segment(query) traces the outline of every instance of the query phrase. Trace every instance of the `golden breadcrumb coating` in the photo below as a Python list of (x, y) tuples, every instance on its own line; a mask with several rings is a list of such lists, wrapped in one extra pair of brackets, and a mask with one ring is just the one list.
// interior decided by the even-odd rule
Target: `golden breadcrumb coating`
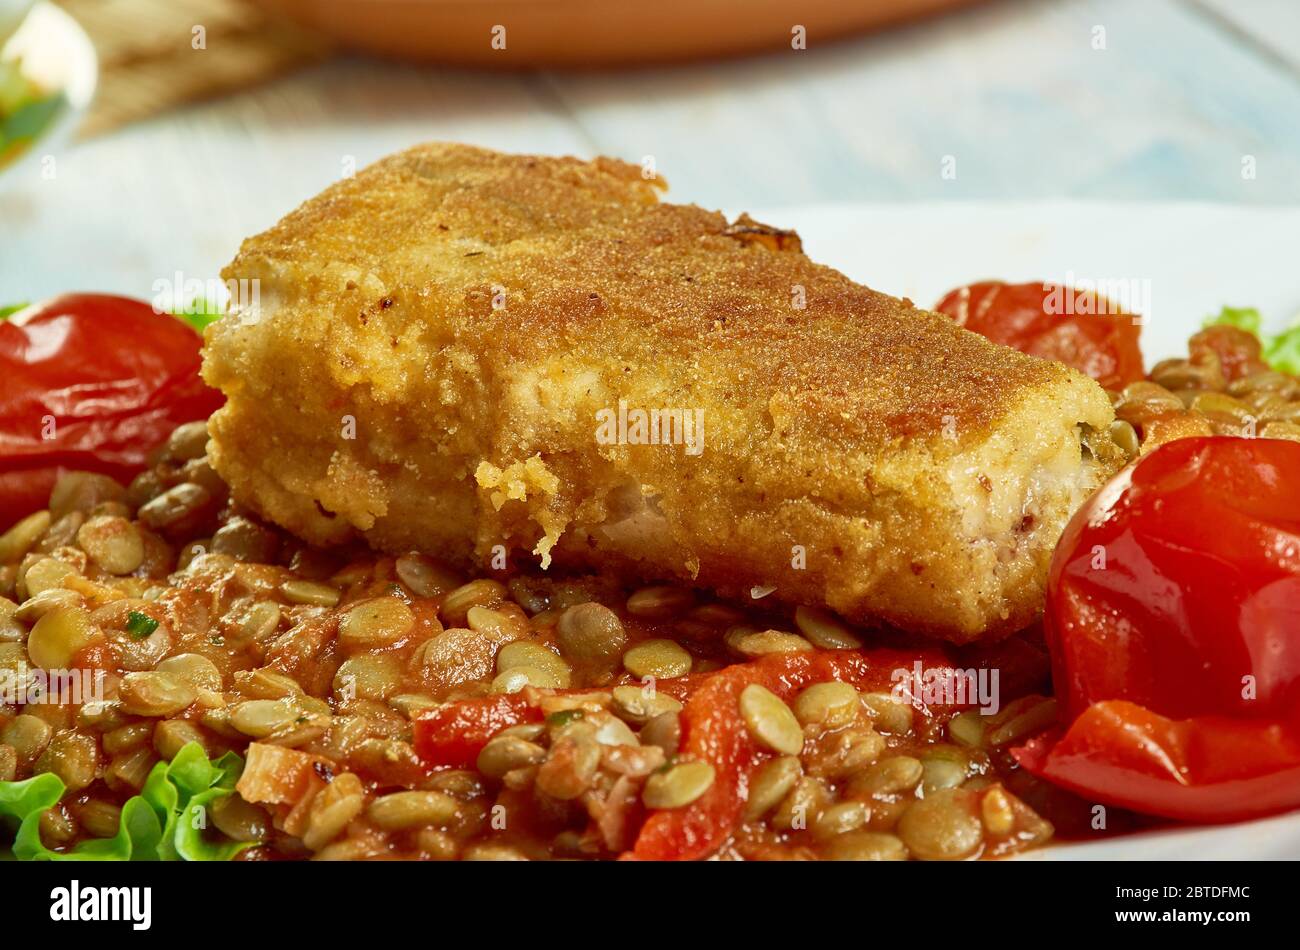
[[(1069, 515), (1114, 467), (1110, 405), (1100, 386), (1062, 365), (1027, 357), (808, 260), (794, 234), (692, 207), (658, 202), (660, 184), (622, 161), (512, 156), (460, 145), (432, 143), (392, 156), (334, 185), (243, 246), (223, 276), (260, 281), (260, 311), (237, 308), (208, 331), (204, 375), (229, 398), (211, 422), (213, 462), (239, 500), (309, 541), (330, 545), (360, 534), (381, 550), (419, 549), (456, 562), (490, 564), (494, 555), (603, 569), (634, 577), (673, 579), (741, 598), (766, 592), (779, 601), (826, 605), (854, 621), (880, 621), (960, 641), (1017, 630), (1039, 614), (1050, 553)], [(659, 412), (660, 428), (637, 425)]]

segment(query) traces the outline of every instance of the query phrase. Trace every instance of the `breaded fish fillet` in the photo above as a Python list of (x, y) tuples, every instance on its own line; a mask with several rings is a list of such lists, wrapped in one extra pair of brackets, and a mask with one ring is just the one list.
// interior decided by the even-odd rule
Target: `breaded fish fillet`
[(960, 641), (1005, 633), (1029, 623), (1040, 612), (1049, 555), (1069, 515), (1114, 467), (1110, 403), (1096, 383), (1061, 365), (1020, 355), (807, 259), (796, 235), (693, 207), (659, 203), (658, 184), (623, 162), (511, 156), (459, 145), (433, 144), (397, 154), (328, 189), (244, 245), (223, 276), (260, 281), (260, 310), (237, 307), (208, 333), (204, 377), (229, 398), (211, 422), (213, 461), (239, 500), (307, 540), (328, 545), (359, 535), (385, 551), (418, 549), (456, 562), (489, 564), (495, 554), (685, 582), (742, 598), (761, 587), (777, 600), (828, 606), (853, 621), (882, 621)]

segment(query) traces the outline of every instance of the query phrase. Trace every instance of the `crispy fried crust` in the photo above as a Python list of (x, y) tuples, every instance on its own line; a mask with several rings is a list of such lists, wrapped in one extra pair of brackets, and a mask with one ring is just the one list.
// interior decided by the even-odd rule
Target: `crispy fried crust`
[[(753, 586), (776, 587), (775, 598), (826, 604), (856, 620), (878, 619), (960, 640), (1014, 630), (1037, 615), (1049, 553), (1069, 513), (1111, 468), (1110, 405), (1099, 386), (1063, 366), (1022, 356), (808, 260), (793, 234), (696, 208), (658, 203), (657, 186), (626, 163), (504, 155), (464, 146), (433, 144), (395, 155), (334, 186), (244, 245), (224, 277), (260, 280), (260, 314), (236, 311), (209, 330), (204, 376), (230, 398), (212, 422), (214, 462), (240, 500), (311, 541), (331, 544), (359, 532), (382, 549), (420, 548), (457, 561), (487, 560), (494, 548), (647, 577), (673, 577), (744, 597)], [(601, 411), (678, 409), (703, 420), (703, 451), (693, 455), (682, 445), (603, 444)]]

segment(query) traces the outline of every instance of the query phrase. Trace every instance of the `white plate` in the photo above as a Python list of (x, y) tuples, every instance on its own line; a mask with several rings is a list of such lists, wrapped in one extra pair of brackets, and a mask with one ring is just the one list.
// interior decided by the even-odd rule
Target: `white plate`
[(1060, 843), (1018, 856), (1017, 860), (1070, 860), (1093, 861), (1128, 860), (1298, 860), (1300, 856), (1300, 812), (1270, 818), (1222, 826), (1187, 828), (1172, 828), (1138, 834), (1122, 835), (1093, 842)]
[(1300, 209), (1258, 209), (1226, 205), (1045, 202), (1037, 204), (977, 203), (804, 207), (754, 211), (757, 220), (798, 230), (809, 256), (881, 291), (910, 298), (921, 307), (933, 307), (950, 288), (982, 279), (1017, 281), (1049, 280), (1077, 286), (1081, 280), (1144, 287), (1151, 305), (1143, 309), (1142, 347), (1149, 367), (1161, 358), (1186, 355), (1186, 339), (1224, 305), (1259, 307), (1269, 328), (1280, 329), (1300, 315), (1300, 270), (1297, 259)]
[[(1148, 281), (1151, 306), (1144, 309), (1143, 349), (1149, 366), (1162, 357), (1184, 355), (1186, 339), (1223, 304), (1258, 307), (1274, 330), (1290, 322), (1300, 308), (1300, 270), (1296, 257), (1300, 209), (1260, 209), (1220, 205), (1047, 202), (1031, 204), (916, 204), (730, 209), (749, 210), (761, 221), (799, 230), (809, 256), (879, 290), (912, 298), (918, 305), (931, 307), (952, 287), (980, 279), (1076, 281), (1080, 279)], [(1299, 813), (1260, 821), (1210, 828), (1176, 829), (1045, 848), (1025, 856), (1029, 860), (1172, 859), (1228, 860), (1300, 857)], [(174, 245), (142, 240), (133, 268), (99, 262), (95, 247), (103, 243), (107, 221), (89, 221), (86, 228), (67, 234), (68, 241), (81, 241), (78, 276), (59, 276), (58, 290), (100, 287), (147, 298), (153, 280), (180, 267), (202, 266), (193, 273), (213, 274), (232, 257), (244, 232), (214, 234), (206, 216), (196, 214), (194, 229), (204, 229), (206, 251), (182, 262)], [(200, 188), (195, 197), (220, 202), (223, 195), (205, 195)], [(293, 202), (311, 197), (304, 188)]]
[[(1070, 276), (1098, 281), (1147, 281), (1151, 305), (1144, 313), (1143, 348), (1148, 368), (1161, 358), (1186, 355), (1186, 341), (1221, 305), (1258, 306), (1272, 330), (1289, 324), (1300, 310), (1300, 269), (1296, 254), (1300, 209), (1258, 209), (1219, 205), (1093, 204), (1047, 202), (1039, 205), (973, 204), (814, 207), (753, 212), (758, 220), (799, 230), (808, 254), (879, 290), (912, 298), (919, 306), (932, 307), (951, 288), (980, 279), (1075, 281)], [(1025, 860), (1113, 860), (1120, 859), (1223, 860), (1300, 858), (1300, 812), (1273, 818), (1224, 826), (1164, 830), (1082, 843), (1062, 843), (1023, 855)]]

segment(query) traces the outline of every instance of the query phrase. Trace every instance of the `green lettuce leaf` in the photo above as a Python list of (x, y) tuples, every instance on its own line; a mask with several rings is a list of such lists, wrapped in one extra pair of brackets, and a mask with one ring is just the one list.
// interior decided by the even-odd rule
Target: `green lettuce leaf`
[(187, 306), (181, 310), (175, 311), (174, 315), (189, 323), (193, 328), (201, 334), (208, 325), (220, 319), (224, 312), (220, 304), (206, 298), (196, 298)]
[(30, 815), (22, 821), (14, 841), (13, 854), (20, 860), (74, 861), (111, 861), (156, 860), (161, 832), (156, 814), (139, 796), (131, 798), (123, 807), (118, 833), (111, 838), (86, 840), (66, 852), (56, 852), (46, 847), (40, 839), (39, 822), (44, 809)]
[(229, 791), (214, 788), (193, 797), (176, 822), (173, 840), (174, 852), (184, 861), (228, 861), (252, 845), (246, 842), (240, 842), (206, 833), (212, 803), (230, 794)]
[(64, 790), (63, 782), (53, 773), (44, 773), (25, 780), (0, 782), (0, 816), (21, 822), (34, 813), (38, 815), (57, 803)]
[(1300, 375), (1300, 325), (1296, 325), (1264, 341), (1264, 358), (1274, 369), (1295, 375)]
[(130, 798), (123, 807), (118, 832), (113, 838), (85, 840), (66, 852), (54, 852), (41, 842), (39, 831), (40, 816), (59, 801), (65, 789), (63, 782), (50, 772), (19, 782), (0, 782), (0, 816), (18, 824), (12, 851), (17, 859), (62, 861), (77, 860), (229, 860), (252, 844), (206, 834), (212, 804), (232, 793), (243, 767), (243, 759), (231, 752), (211, 762), (198, 742), (185, 745), (170, 763), (160, 762), (152, 769), (139, 795)]
[(1249, 332), (1257, 336), (1261, 336), (1262, 318), (1258, 310), (1254, 308), (1237, 308), (1224, 306), (1218, 315), (1207, 318), (1204, 322), (1204, 326), (1219, 325), (1230, 325)]

